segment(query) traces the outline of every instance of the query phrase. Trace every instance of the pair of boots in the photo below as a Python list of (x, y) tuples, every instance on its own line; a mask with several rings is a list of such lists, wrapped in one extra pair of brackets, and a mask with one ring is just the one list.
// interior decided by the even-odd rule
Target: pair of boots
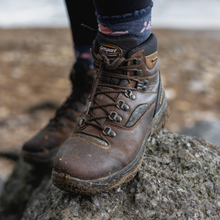
[[(57, 187), (66, 191), (90, 194), (104, 192), (108, 191), (133, 178), (141, 165), (146, 146), (150, 136), (158, 132), (165, 124), (169, 116), (169, 112), (164, 90), (161, 83), (161, 77), (158, 64), (157, 41), (156, 37), (153, 33), (143, 44), (138, 45), (138, 40), (134, 37), (129, 36), (117, 37), (111, 37), (98, 33), (91, 52), (93, 56), (96, 76), (91, 90), (91, 84), (93, 80), (93, 73), (86, 70), (80, 63), (76, 63), (70, 78), (73, 83), (73, 92), (64, 104), (58, 109), (54, 119), (32, 139), (24, 144), (22, 151), (23, 158), (30, 163), (48, 162), (54, 159), (52, 175), (52, 181)], [(86, 101), (85, 96), (90, 93), (88, 100)]]

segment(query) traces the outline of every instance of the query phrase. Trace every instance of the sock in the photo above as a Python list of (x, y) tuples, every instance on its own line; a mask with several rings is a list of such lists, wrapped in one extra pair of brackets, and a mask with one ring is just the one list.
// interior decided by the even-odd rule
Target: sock
[(95, 69), (94, 68), (92, 62), (93, 61), (92, 56), (90, 53), (90, 48), (94, 47), (91, 45), (76, 45), (74, 46), (75, 52), (76, 60), (80, 62), (84, 62), (87, 66), (89, 70)]
[(99, 24), (99, 31), (103, 33), (104, 34), (113, 36), (126, 35), (134, 36), (138, 38), (139, 44), (143, 43), (144, 41), (148, 39), (151, 33), (151, 11), (153, 6), (153, 2), (146, 8), (142, 9), (139, 11), (135, 11), (132, 13), (120, 15), (109, 16), (99, 15), (96, 11), (97, 19), (97, 20)]

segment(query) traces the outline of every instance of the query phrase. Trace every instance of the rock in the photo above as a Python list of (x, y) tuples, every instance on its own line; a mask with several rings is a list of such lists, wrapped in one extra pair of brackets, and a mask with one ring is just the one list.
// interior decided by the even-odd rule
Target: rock
[[(141, 169), (133, 180), (124, 184), (120, 187), (109, 192), (91, 196), (79, 195), (62, 191), (58, 189), (52, 184), (48, 173), (41, 174), (42, 169), (35, 169), (21, 161), (17, 165), (11, 177), (7, 182), (4, 193), (1, 198), (1, 203), (6, 200), (8, 204), (3, 207), (5, 209), (12, 204), (20, 205), (16, 210), (19, 211), (22, 218), (13, 218), (13, 220), (17, 219), (28, 220), (81, 220), (120, 220), (173, 219), (219, 219), (220, 213), (220, 150), (216, 147), (205, 141), (194, 137), (189, 137), (171, 133), (162, 130), (161, 133), (152, 137), (146, 151)], [(10, 219), (4, 211), (4, 218), (0, 219)], [(31, 181), (27, 181), (25, 177), (29, 177)], [(14, 191), (11, 190), (14, 185)]]
[(0, 220), (20, 220), (26, 205), (34, 189), (36, 189), (43, 179), (45, 175), (50, 177), (50, 172), (51, 168), (44, 167), (38, 166), (32, 166), (26, 163), (20, 159), (17, 163), (11, 175), (6, 182), (4, 186), (2, 194), (0, 198)]
[(5, 180), (4, 179), (0, 174), (0, 195), (1, 195), (4, 185)]
[(216, 145), (220, 146), (220, 120), (216, 121), (203, 121), (193, 125), (194, 126), (185, 129), (180, 132), (180, 134), (184, 135), (195, 136), (206, 140)]

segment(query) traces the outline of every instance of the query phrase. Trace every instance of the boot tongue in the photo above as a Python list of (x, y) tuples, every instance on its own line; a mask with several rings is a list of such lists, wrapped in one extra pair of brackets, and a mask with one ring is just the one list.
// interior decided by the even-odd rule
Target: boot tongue
[[(104, 54), (109, 58), (110, 62), (117, 58), (123, 57), (127, 58), (126, 57), (127, 52), (134, 48), (138, 46), (138, 39), (134, 37), (128, 36), (108, 36), (98, 32), (94, 45), (95, 54), (96, 53)], [(126, 86), (129, 82), (127, 80), (123, 80), (113, 77), (115, 76), (109, 77), (110, 76), (101, 75), (100, 79), (99, 81), (104, 83), (106, 84), (122, 86)], [(103, 105), (108, 104), (113, 102), (113, 100), (109, 97), (104, 94), (98, 94), (96, 97), (99, 103)], [(96, 115), (106, 115), (106, 112), (101, 108), (97, 108), (93, 110), (93, 114)], [(106, 72), (110, 71), (109, 72), (117, 74), (126, 74), (124, 71), (116, 69), (117, 70), (109, 70), (104, 68), (105, 73)], [(107, 119), (100, 119), (98, 120), (100, 124), (104, 124), (106, 120)], [(115, 98), (120, 94), (116, 92), (111, 94), (112, 97)], [(104, 108), (108, 111), (111, 111), (112, 107), (113, 106), (108, 106)], [(109, 90), (109, 86), (108, 88), (102, 88), (108, 90)]]
[[(124, 57), (126, 58), (128, 51), (138, 46), (138, 40), (136, 37), (128, 36), (111, 36), (105, 35), (100, 32), (98, 32), (95, 43), (94, 47), (96, 53), (105, 54), (110, 60), (110, 62), (117, 58)], [(120, 80), (116, 78), (112, 77), (101, 76), (100, 81), (111, 84), (124, 86), (129, 83), (128, 82), (127, 80)], [(114, 73), (119, 74), (127, 74), (121, 70), (114, 70)], [(107, 70), (105, 69), (105, 71), (109, 71)], [(111, 73), (113, 72), (112, 70)]]
[(96, 40), (96, 52), (103, 53), (110, 59), (114, 59), (120, 57), (126, 57), (126, 53), (133, 48), (138, 46), (138, 40), (136, 37), (128, 36), (110, 36), (102, 34), (103, 33), (98, 32)]

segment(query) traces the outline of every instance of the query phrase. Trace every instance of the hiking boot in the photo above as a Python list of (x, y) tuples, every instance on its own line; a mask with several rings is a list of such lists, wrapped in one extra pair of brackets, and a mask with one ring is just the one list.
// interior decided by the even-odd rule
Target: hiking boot
[(80, 62), (76, 62), (74, 65), (70, 75), (70, 79), (72, 83), (73, 87), (72, 92), (62, 106), (57, 110), (54, 118), (50, 120), (48, 124), (30, 140), (24, 144), (22, 150), (21, 154), (25, 161), (32, 163), (46, 163), (52, 161), (56, 155), (59, 149), (64, 142), (73, 132), (78, 120), (79, 115), (83, 108), (85, 108), (89, 93), (91, 92), (91, 88), (94, 80), (95, 75), (95, 71), (89, 71), (84, 63)]
[(54, 161), (52, 176), (52, 180), (55, 186), (66, 191), (88, 194), (92, 194), (106, 192), (113, 188), (117, 187), (133, 178), (141, 165), (149, 137), (159, 131), (165, 124), (169, 116), (169, 112), (164, 90), (161, 83), (161, 78), (158, 64), (157, 41), (156, 36), (152, 34), (149, 39), (139, 46), (138, 41), (135, 37), (128, 36), (118, 37), (111, 37), (98, 33), (92, 52), (94, 60), (94, 65), (97, 71), (97, 75), (88, 104), (81, 116), (77, 126), (74, 132), (66, 141), (59, 151)]

